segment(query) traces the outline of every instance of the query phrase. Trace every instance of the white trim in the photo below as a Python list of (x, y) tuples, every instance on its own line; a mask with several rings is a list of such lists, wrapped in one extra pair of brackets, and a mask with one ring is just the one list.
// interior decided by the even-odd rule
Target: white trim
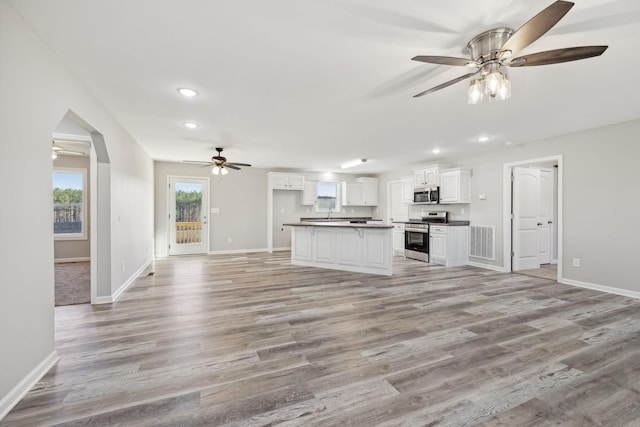
[(557, 282), (564, 284), (577, 287), (589, 289), (597, 291), (639, 299), (640, 299), (640, 292), (632, 291), (623, 289), (600, 285), (570, 279), (566, 279), (562, 279)]
[(54, 259), (54, 263), (64, 263), (83, 262), (87, 262), (91, 261), (91, 257), (77, 257), (75, 258), (60, 258)]
[(272, 251), (290, 251), (291, 249), (291, 247), (280, 247), (276, 248), (273, 248)]
[(115, 302), (130, 285), (140, 276), (143, 272), (154, 260), (154, 258), (150, 258), (149, 260), (145, 262), (143, 266), (142, 266), (124, 283), (114, 292), (113, 292), (111, 296), (97, 297), (94, 304), (106, 304)]
[(482, 263), (470, 261), (468, 261), (466, 265), (473, 266), (471, 267), (476, 267), (490, 270), (498, 272), (509, 272), (504, 267), (491, 265), (489, 264)]
[(0, 421), (4, 418), (15, 405), (19, 403), (22, 399), (53, 366), (60, 358), (55, 350), (47, 356), (30, 372), (6, 395), (0, 400)]
[(75, 142), (81, 142), (92, 143), (91, 135), (68, 134), (63, 133), (53, 132), (52, 137), (53, 140), (59, 140)]
[(217, 255), (234, 254), (249, 253), (270, 252), (267, 248), (262, 248), (258, 249), (245, 249), (229, 250), (225, 250), (209, 251), (208, 254), (211, 255)]
[(551, 264), (553, 265), (558, 264), (558, 260), (556, 259), (554, 259), (550, 261), (550, 265)]
[(511, 186), (511, 169), (515, 166), (554, 161), (558, 161), (557, 186), (557, 200), (558, 210), (557, 227), (558, 233), (557, 238), (558, 254), (557, 258), (558, 272), (557, 281), (560, 282), (560, 272), (562, 271), (563, 263), (563, 188), (564, 165), (563, 164), (563, 154), (540, 158), (507, 163), (503, 164), (503, 263), (505, 272), (511, 272), (512, 268), (512, 262), (510, 254), (512, 249), (511, 240), (512, 236), (511, 223), (511, 205), (512, 201)]

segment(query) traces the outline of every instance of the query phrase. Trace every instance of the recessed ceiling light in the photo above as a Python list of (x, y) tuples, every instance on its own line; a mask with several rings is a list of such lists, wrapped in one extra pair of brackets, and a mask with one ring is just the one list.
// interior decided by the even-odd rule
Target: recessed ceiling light
[(477, 141), (480, 142), (486, 142), (491, 138), (488, 136), (481, 136), (477, 138)]
[(196, 90), (189, 88), (181, 87), (183, 88), (178, 88), (177, 91), (181, 94), (186, 97), (194, 97), (198, 95), (199, 94)]
[(433, 154), (438, 154), (442, 151), (438, 148), (434, 148), (432, 151)]
[(367, 159), (356, 159), (345, 163), (340, 166), (343, 169), (350, 168), (367, 162)]
[(188, 128), (190, 129), (194, 129), (199, 127), (199, 125), (193, 122), (184, 122), (183, 125)]

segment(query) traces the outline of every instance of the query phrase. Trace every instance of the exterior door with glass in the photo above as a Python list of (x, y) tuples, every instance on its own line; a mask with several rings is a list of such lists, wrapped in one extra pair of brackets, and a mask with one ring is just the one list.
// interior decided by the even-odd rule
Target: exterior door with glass
[(169, 244), (169, 255), (202, 254), (208, 253), (209, 247), (209, 228), (208, 219), (209, 203), (208, 199), (209, 191), (209, 178), (169, 177), (169, 233), (170, 237)]

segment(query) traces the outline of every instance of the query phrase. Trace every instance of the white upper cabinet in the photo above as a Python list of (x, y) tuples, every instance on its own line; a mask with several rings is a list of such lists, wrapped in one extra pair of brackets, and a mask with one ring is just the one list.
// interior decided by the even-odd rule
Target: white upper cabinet
[(363, 205), (363, 187), (361, 183), (357, 182), (341, 182), (342, 194), (342, 198), (341, 198), (343, 206), (359, 206)]
[(342, 206), (377, 206), (378, 202), (378, 182), (377, 178), (368, 178), (362, 177), (353, 182), (341, 182), (342, 196)]
[(355, 180), (362, 184), (363, 190), (362, 192), (363, 196), (362, 201), (364, 206), (376, 206), (378, 203), (378, 178), (368, 178), (362, 177)]
[(318, 186), (316, 181), (306, 181), (305, 179), (304, 185), (304, 189), (302, 195), (302, 205), (311, 206), (315, 205), (317, 201), (317, 188)]
[(277, 173), (269, 172), (269, 185), (271, 189), (292, 190), (304, 190), (304, 181), (305, 183), (304, 175), (285, 173)]
[(447, 166), (441, 165), (431, 165), (423, 168), (414, 170), (414, 187), (435, 187), (440, 185), (440, 179), (439, 175), (442, 170), (447, 168)]
[(470, 170), (458, 168), (446, 170), (440, 173), (440, 203), (446, 204), (461, 203), (470, 203)]

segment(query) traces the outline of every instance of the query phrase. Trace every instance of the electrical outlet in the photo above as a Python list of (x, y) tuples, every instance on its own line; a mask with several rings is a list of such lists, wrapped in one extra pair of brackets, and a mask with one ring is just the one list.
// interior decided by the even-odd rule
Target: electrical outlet
[(580, 267), (580, 259), (578, 258), (574, 258), (573, 257), (572, 262), (573, 267)]
[(125, 264), (124, 260), (122, 261), (121, 262), (121, 269), (124, 273), (125, 269)]
[(465, 212), (465, 210), (463, 206), (461, 209), (461, 212), (459, 213), (464, 214)]
[(228, 243), (232, 243), (232, 238), (230, 237), (228, 237), (227, 241)]

